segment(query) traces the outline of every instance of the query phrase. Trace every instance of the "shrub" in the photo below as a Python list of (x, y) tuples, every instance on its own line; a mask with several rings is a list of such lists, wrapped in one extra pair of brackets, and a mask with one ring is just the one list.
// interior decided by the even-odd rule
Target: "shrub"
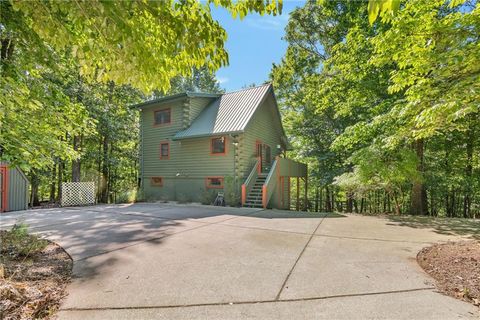
[(133, 189), (131, 190), (123, 191), (118, 193), (116, 197), (116, 203), (132, 203), (136, 201), (137, 197), (137, 189)]
[(0, 248), (2, 255), (8, 255), (13, 258), (20, 256), (26, 256), (40, 252), (48, 245), (48, 241), (40, 238), (38, 236), (34, 235), (28, 233), (28, 225), (24, 223), (20, 223), (14, 225), (10, 231), (3, 231), (1, 240)]
[(137, 189), (137, 191), (135, 197), (135, 202), (139, 202), (146, 201), (145, 193), (144, 193), (142, 189)]
[(191, 202), (191, 200), (189, 196), (183, 193), (179, 193), (176, 198), (177, 198), (177, 202), (181, 204), (183, 204)]
[(240, 194), (239, 194), (237, 186), (235, 184), (234, 178), (231, 176), (226, 176), (225, 179), (225, 203), (231, 206), (238, 206), (240, 203)]
[(210, 190), (204, 190), (201, 195), (200, 200), (201, 203), (205, 205), (209, 205), (213, 203), (215, 199), (217, 194), (214, 191)]

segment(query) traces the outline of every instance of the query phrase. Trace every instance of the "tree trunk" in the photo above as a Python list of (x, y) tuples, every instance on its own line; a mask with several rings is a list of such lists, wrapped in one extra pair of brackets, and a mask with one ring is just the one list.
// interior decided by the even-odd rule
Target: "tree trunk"
[(50, 192), (49, 201), (52, 203), (56, 202), (55, 201), (56, 182), (57, 162), (59, 161), (56, 161), (53, 166), (51, 174), (52, 175), (51, 177)]
[(330, 193), (331, 197), (331, 210), (329, 211), (333, 212), (335, 209), (335, 191), (333, 190), (332, 189)]
[(103, 144), (103, 151), (102, 168), (101, 197), (101, 199), (100, 199), (102, 203), (108, 203), (108, 183), (109, 163), (108, 142), (108, 137), (104, 135)]
[(315, 212), (318, 212), (319, 210), (319, 188), (317, 185), (315, 192)]
[(347, 194), (346, 211), (350, 213), (353, 212), (353, 192), (349, 192), (345, 193)]
[(37, 175), (34, 171), (33, 173), (32, 171), (30, 180), (31, 186), (30, 204), (33, 208), (35, 206), (40, 206), (40, 203), (38, 194), (39, 184), (39, 180)]
[(418, 174), (420, 178), (418, 181), (414, 181), (413, 184), (411, 194), (411, 207), (410, 212), (414, 215), (424, 215), (428, 214), (427, 197), (425, 186), (422, 180), (424, 171), (424, 143), (423, 139), (419, 139), (414, 142), (413, 146), (415, 150), (418, 159), (417, 170)]
[(58, 165), (58, 170), (57, 189), (57, 197), (56, 202), (61, 203), (62, 190), (63, 174), (64, 168), (64, 164), (62, 160), (60, 159), (59, 158)]
[(401, 207), (398, 200), (397, 193), (398, 192), (394, 192), (393, 199), (394, 197), (395, 209), (395, 213), (398, 215), (402, 214), (401, 213)]
[(475, 130), (474, 122), (471, 121), (470, 127), (467, 133), (467, 138), (466, 151), (467, 161), (465, 171), (466, 179), (466, 188), (464, 197), (463, 210), (463, 218), (467, 218), (471, 216), (471, 193), (473, 181), (472, 182), (473, 164), (473, 158), (474, 144), (475, 134), (474, 130)]
[(320, 188), (319, 195), (319, 211), (322, 212), (324, 211), (323, 200), (323, 188)]
[(332, 206), (330, 194), (330, 190), (328, 186), (326, 186), (325, 191), (325, 201), (326, 199), (325, 206), (326, 212), (332, 212)]
[(455, 190), (453, 190), (451, 191), (450, 200), (450, 211), (451, 213), (450, 217), (455, 217), (456, 215), (456, 197)]
[[(75, 160), (72, 161), (72, 182), (80, 182), (80, 176), (81, 162), (80, 157)], [(80, 137), (77, 135), (73, 137), (73, 150), (78, 151), (80, 147), (81, 142)]]

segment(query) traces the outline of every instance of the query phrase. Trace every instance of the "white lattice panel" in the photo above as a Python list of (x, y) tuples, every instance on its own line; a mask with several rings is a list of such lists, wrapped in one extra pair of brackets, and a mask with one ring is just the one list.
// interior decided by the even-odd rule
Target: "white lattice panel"
[(61, 206), (74, 206), (95, 204), (95, 182), (63, 182), (62, 185), (62, 189)]

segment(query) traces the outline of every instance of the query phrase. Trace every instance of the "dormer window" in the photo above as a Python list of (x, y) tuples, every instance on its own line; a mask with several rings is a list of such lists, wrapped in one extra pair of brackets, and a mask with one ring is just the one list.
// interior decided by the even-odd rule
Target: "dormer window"
[(167, 109), (158, 110), (154, 111), (154, 125), (161, 125), (170, 124), (171, 122), (171, 108), (167, 108)]
[(211, 141), (211, 154), (216, 155), (222, 155), (226, 154), (226, 138), (224, 137), (219, 137), (217, 138), (212, 138)]

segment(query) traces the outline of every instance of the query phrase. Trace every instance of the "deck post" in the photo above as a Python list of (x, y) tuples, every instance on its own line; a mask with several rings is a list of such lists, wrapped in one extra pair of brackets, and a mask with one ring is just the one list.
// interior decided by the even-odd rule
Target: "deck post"
[(303, 179), (305, 179), (305, 183), (304, 196), (304, 211), (307, 211), (308, 209), (308, 175)]
[(296, 195), (296, 211), (300, 211), (300, 206), (299, 199), (300, 191), (299, 187), (300, 187), (299, 181), (299, 177), (297, 175), (296, 180), (296, 188), (297, 186)]
[(246, 202), (246, 185), (244, 184), (242, 184), (241, 189), (241, 200), (242, 206), (244, 206)]

